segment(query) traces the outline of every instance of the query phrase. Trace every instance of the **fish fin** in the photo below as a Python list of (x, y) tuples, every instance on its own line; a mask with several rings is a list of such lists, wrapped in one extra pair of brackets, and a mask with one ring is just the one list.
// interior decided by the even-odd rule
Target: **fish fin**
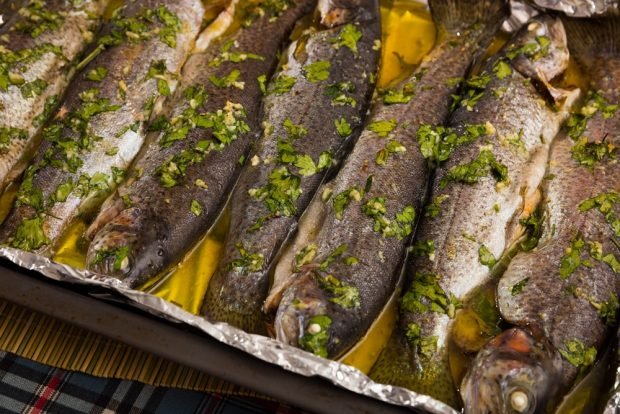
[(584, 19), (577, 18), (561, 17), (568, 37), (568, 42), (570, 51), (579, 62), (587, 66), (591, 62), (591, 58), (602, 55), (615, 55), (620, 54), (620, 17), (615, 17)]
[(465, 29), (477, 23), (494, 23), (498, 26), (509, 16), (509, 9), (508, 2), (503, 0), (430, 0), (429, 4), (435, 23), (440, 27), (450, 32)]

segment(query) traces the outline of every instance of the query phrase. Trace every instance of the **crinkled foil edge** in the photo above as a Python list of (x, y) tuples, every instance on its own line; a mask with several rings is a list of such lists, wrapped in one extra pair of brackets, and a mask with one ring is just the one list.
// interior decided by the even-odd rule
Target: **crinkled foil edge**
[[(95, 287), (104, 287), (126, 299), (127, 303), (161, 318), (177, 323), (184, 323), (200, 330), (219, 341), (256, 357), (262, 360), (279, 366), (287, 370), (307, 377), (318, 376), (328, 380), (337, 386), (391, 404), (413, 408), (435, 414), (457, 414), (455, 410), (445, 404), (425, 395), (419, 394), (400, 387), (375, 383), (359, 370), (335, 361), (324, 359), (266, 337), (250, 334), (224, 323), (212, 323), (156, 296), (130, 289), (125, 286), (118, 280), (56, 263), (44, 257), (12, 248), (0, 248), (0, 256), (26, 269), (34, 271), (54, 280)], [(532, 0), (529, 2), (539, 8), (555, 10), (577, 17), (585, 17), (604, 14), (616, 14), (618, 10), (618, 0)], [(504, 30), (513, 31), (535, 14), (535, 10), (519, 1), (511, 0), (513, 15), (504, 26)], [(620, 413), (620, 368), (618, 368), (615, 386), (615, 393), (608, 402), (604, 414)]]
[(617, 14), (619, 2), (618, 0), (530, 0), (530, 2), (540, 8), (558, 11), (574, 17), (588, 17), (604, 15)]
[[(126, 299), (127, 303), (154, 315), (176, 323), (184, 323), (200, 330), (219, 341), (248, 353), (262, 360), (303, 376), (319, 376), (342, 388), (395, 405), (409, 407), (435, 414), (457, 414), (454, 409), (428, 396), (419, 394), (400, 387), (375, 383), (359, 370), (341, 363), (321, 358), (296, 348), (281, 343), (271, 338), (250, 334), (224, 323), (212, 323), (156, 296), (127, 288), (119, 280), (54, 262), (47, 258), (31, 253), (11, 248), (0, 248), (0, 256), (26, 269), (34, 271), (54, 280), (99, 288), (104, 287)], [(97, 293), (98, 299), (103, 297)]]

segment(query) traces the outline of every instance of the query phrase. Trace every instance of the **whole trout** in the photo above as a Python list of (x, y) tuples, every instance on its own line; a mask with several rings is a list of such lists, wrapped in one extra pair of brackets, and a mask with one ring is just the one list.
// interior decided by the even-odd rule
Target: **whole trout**
[[(462, 393), (467, 413), (498, 412), (544, 412), (593, 364), (607, 337), (614, 332), (617, 325), (618, 297), (620, 289), (620, 171), (617, 158), (620, 141), (620, 19), (611, 19), (565, 20), (572, 55), (590, 77), (589, 91), (583, 106), (569, 118), (563, 131), (552, 146), (544, 192), (543, 210), (546, 224), (537, 248), (530, 252), (520, 253), (513, 259), (500, 281), (497, 290), (498, 303), (503, 319), (517, 327), (493, 339), (478, 355), (463, 384)], [(522, 338), (517, 343), (529, 343), (540, 350), (537, 354), (527, 354), (508, 337)]]
[(544, 176), (550, 146), (579, 91), (565, 94), (548, 86), (562, 103), (556, 106), (545, 101), (550, 91), (538, 92), (552, 79), (562, 74), (567, 69), (569, 56), (564, 29), (560, 21), (546, 16), (541, 16), (527, 23), (484, 67), (481, 73), (468, 79), (448, 128), (430, 128), (418, 131), (418, 139), (424, 152), (439, 165), (432, 186), (432, 200), (418, 229), (408, 270), (409, 286), (401, 300), (399, 328), (370, 374), (377, 381), (399, 385), (430, 395), (454, 406), (459, 404), (448, 361), (448, 346), (451, 323), (462, 300), (492, 278), (491, 270), (502, 255), (525, 235), (521, 220), (526, 220), (534, 210), (540, 198), (539, 187)]
[[(208, 230), (214, 222), (236, 179), (244, 159), (259, 132), (261, 100), (267, 77), (276, 69), (278, 51), (298, 19), (309, 12), (316, 2), (310, 0), (296, 1), (241, 1), (232, 17), (242, 26), (234, 26), (223, 36), (213, 40), (206, 50), (191, 56), (183, 71), (182, 84), (174, 98), (174, 110), (169, 116), (157, 119), (150, 128), (157, 131), (136, 160), (133, 177), (106, 204), (89, 230), (93, 238), (88, 251), (88, 264), (91, 269), (123, 280), (128, 286), (136, 286), (156, 276), (177, 262)], [(283, 78), (284, 88), (288, 82)]]
[(448, 116), (451, 96), (457, 92), (458, 81), (453, 81), (464, 75), (479, 52), (486, 48), (495, 32), (507, 15), (504, 1), (444, 1), (430, 1), (431, 12), (438, 28), (438, 40), (433, 50), (409, 78), (385, 91), (373, 109), (365, 128), (338, 175), (326, 184), (312, 203), (304, 220), (314, 225), (301, 227), (290, 255), (277, 266), (273, 289), (267, 302), (268, 309), (277, 308), (275, 327), (278, 340), (325, 357), (336, 357), (358, 342), (381, 311), (396, 287), (398, 271), (415, 225), (415, 218), (425, 198), (430, 169), (416, 141), (416, 133), (423, 124), (443, 124)]
[(0, 240), (10, 246), (51, 256), (59, 238), (77, 216), (93, 214), (103, 201), (125, 177), (127, 168), (144, 142), (147, 120), (160, 110), (162, 102), (175, 88), (179, 71), (190, 52), (200, 27), (204, 10), (200, 0), (167, 1), (161, 0), (145, 0), (131, 3), (117, 10), (98, 41), (98, 45), (89, 57), (90, 61), (72, 84), (62, 105), (52, 120), (43, 130), (43, 142), (33, 163), (28, 168), (18, 191), (16, 203), (0, 230)]
[[(320, 1), (318, 8), (320, 17), (319, 28), (293, 42), (288, 49), (285, 68), (271, 80), (265, 102), (264, 132), (241, 176), (231, 200), (231, 221), (224, 254), (217, 270), (210, 282), (202, 312), (209, 318), (230, 323), (249, 332), (264, 332), (262, 306), (269, 289), (269, 270), (280, 246), (311, 199), (329, 167), (343, 158), (346, 142), (356, 138), (366, 114), (376, 72), (380, 34), (379, 8), (376, 0)], [(285, 88), (281, 86), (285, 80), (290, 84)], [(254, 263), (249, 257), (257, 258)]]
[(75, 72), (74, 66), (84, 50), (94, 39), (94, 34), (98, 29), (108, 0), (92, 0), (80, 2), (61, 0), (31, 0), (13, 12), (14, 1), (6, 2), (5, 24), (0, 27), (0, 193), (23, 172), (40, 142), (39, 134), (45, 122), (57, 106)]

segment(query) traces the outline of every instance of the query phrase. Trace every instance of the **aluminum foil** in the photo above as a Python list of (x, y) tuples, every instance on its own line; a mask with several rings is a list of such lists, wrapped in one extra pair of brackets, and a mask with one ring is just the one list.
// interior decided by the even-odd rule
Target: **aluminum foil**
[(615, 360), (616, 366), (616, 377), (612, 392), (612, 396), (607, 403), (603, 414), (620, 414), (620, 328), (617, 333), (616, 352), (616, 356)]
[[(161, 318), (177, 323), (183, 323), (195, 327), (217, 340), (270, 363), (277, 365), (287, 370), (307, 377), (318, 376), (327, 379), (337, 386), (385, 402), (434, 414), (457, 414), (458, 412), (445, 404), (430, 397), (399, 387), (377, 383), (355, 368), (316, 356), (267, 337), (250, 334), (224, 323), (212, 323), (156, 296), (127, 288), (119, 280), (83, 270), (78, 270), (66, 265), (56, 263), (47, 258), (12, 248), (0, 248), (0, 256), (9, 260), (26, 269), (35, 271), (51, 279), (99, 288), (103, 287), (109, 289), (111, 294), (117, 294), (124, 298), (127, 303)], [(619, 0), (530, 0), (529, 2), (539, 8), (557, 10), (572, 16), (583, 17), (617, 12)], [(504, 24), (503, 29), (508, 32), (513, 32), (539, 12), (524, 1), (511, 0), (512, 17)], [(620, 365), (616, 373), (615, 393), (606, 406), (605, 414), (620, 414)], [(0, 28), (3, 19), (0, 12)]]
[(598, 15), (618, 14), (618, 10), (619, 0), (530, 0), (530, 2), (541, 8), (559, 11), (574, 17), (588, 17)]
[(451, 407), (428, 396), (419, 394), (400, 387), (375, 383), (360, 371), (355, 368), (333, 361), (322, 358), (264, 336), (250, 334), (224, 323), (212, 323), (156, 296), (130, 289), (123, 285), (119, 280), (53, 262), (49, 259), (35, 254), (11, 248), (0, 248), (0, 257), (5, 258), (26, 269), (35, 271), (51, 279), (99, 288), (104, 287), (126, 299), (127, 303), (157, 316), (176, 323), (184, 323), (199, 329), (208, 335), (222, 342), (270, 363), (278, 365), (285, 369), (303, 376), (318, 376), (326, 379), (338, 386), (354, 392), (392, 404), (414, 408), (423, 412), (435, 414), (458, 414)]

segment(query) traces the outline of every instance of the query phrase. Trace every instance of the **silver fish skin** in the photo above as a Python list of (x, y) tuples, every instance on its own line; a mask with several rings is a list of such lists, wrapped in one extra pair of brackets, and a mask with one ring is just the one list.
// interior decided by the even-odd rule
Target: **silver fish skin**
[[(548, 374), (557, 376), (557, 387), (546, 390), (545, 399), (530, 398), (534, 392), (533, 387), (518, 387), (520, 378), (501, 378), (493, 373), (496, 363), (509, 364), (513, 359), (502, 355), (502, 346), (490, 353), (478, 356), (475, 363), (478, 368), (466, 376), (462, 393), (468, 412), (508, 412), (509, 407), (498, 407), (475, 388), (474, 383), (484, 381), (490, 385), (486, 391), (500, 395), (505, 401), (512, 401), (515, 387), (526, 396), (528, 412), (546, 412), (558, 399), (594, 362), (609, 335), (615, 332), (620, 288), (620, 170), (617, 165), (620, 119), (618, 108), (620, 101), (620, 19), (610, 18), (589, 20), (565, 19), (571, 53), (589, 78), (589, 90), (583, 106), (571, 115), (563, 131), (553, 144), (547, 173), (550, 178), (543, 187), (544, 199), (542, 206), (545, 227), (538, 245), (535, 250), (518, 254), (511, 262), (498, 284), (497, 300), (502, 317), (536, 340), (548, 344), (551, 356), (561, 362)], [(522, 369), (524, 378), (535, 370), (535, 364), (530, 363)]]
[(309, 211), (317, 212), (320, 216), (303, 218), (317, 224), (316, 237), (301, 233), (296, 238), (309, 241), (294, 253), (294, 259), (278, 264), (268, 306), (277, 307), (275, 327), (278, 340), (326, 357), (337, 357), (359, 340), (383, 308), (396, 287), (398, 271), (426, 193), (430, 169), (416, 141), (416, 133), (422, 124), (443, 124), (448, 116), (451, 97), (458, 89), (454, 79), (463, 77), (479, 51), (484, 50), (506, 15), (505, 3), (501, 1), (469, 2), (431, 1), (430, 6), (439, 34), (436, 46), (411, 77), (385, 92), (371, 112), (368, 123), (337, 176), (328, 182), (309, 207)]
[[(269, 270), (282, 243), (311, 199), (330, 165), (338, 163), (344, 155), (347, 144), (359, 134), (372, 92), (379, 53), (377, 44), (380, 40), (379, 7), (377, 1), (356, 1), (325, 5), (323, 1), (319, 2), (319, 19), (326, 24), (295, 41), (288, 48), (288, 57), (284, 69), (272, 79), (265, 102), (264, 133), (258, 141), (231, 197), (231, 222), (224, 253), (217, 270), (211, 279), (202, 310), (207, 317), (219, 321), (225, 321), (249, 332), (265, 332), (262, 307), (269, 288)], [(294, 86), (286, 94), (272, 92), (285, 76), (295, 80)], [(334, 43), (350, 35), (361, 36), (355, 43), (334, 47)], [(244, 256), (253, 255), (261, 264), (246, 264)]]
[(0, 191), (2, 191), (22, 173), (40, 142), (38, 135), (46, 120), (58, 104), (75, 72), (74, 65), (76, 60), (93, 40), (108, 1), (104, 0), (77, 2), (61, 0), (32, 0), (13, 11), (13, 5), (19, 2), (7, 2), (7, 12), (3, 15), (6, 22), (0, 28)]
[[(443, 132), (446, 141), (457, 140), (438, 161), (447, 158), (438, 168), (433, 181), (430, 206), (417, 231), (407, 272), (409, 285), (401, 301), (401, 318), (394, 338), (369, 375), (375, 379), (397, 384), (438, 398), (454, 406), (459, 404), (448, 361), (448, 347), (452, 322), (457, 308), (474, 290), (491, 280), (493, 265), (525, 234), (519, 220), (529, 218), (540, 200), (540, 185), (544, 177), (550, 146), (580, 91), (570, 92), (557, 107), (548, 103), (534, 84), (546, 82), (562, 74), (568, 66), (569, 53), (561, 20), (542, 15), (530, 21), (508, 42), (498, 54), (486, 63), (481, 73), (468, 79), (458, 108), (451, 117), (448, 131)], [(436, 132), (428, 131), (426, 135), (418, 135), (424, 148)], [(397, 364), (406, 365), (408, 369), (393, 368)]]
[(90, 56), (91, 61), (72, 84), (63, 103), (51, 122), (43, 129), (44, 140), (33, 163), (28, 168), (18, 191), (16, 202), (0, 230), (0, 240), (11, 246), (52, 256), (59, 238), (78, 215), (86, 219), (96, 211), (105, 199), (124, 178), (127, 168), (144, 142), (146, 121), (160, 110), (162, 101), (174, 90), (180, 69), (190, 52), (200, 27), (204, 10), (200, 0), (184, 0), (180, 2), (146, 0), (129, 4), (116, 12), (114, 17), (106, 26), (96, 48)]
[[(259, 2), (241, 1), (236, 8), (236, 17), (244, 22), (241, 27), (232, 29), (225, 35), (211, 40), (211, 45), (203, 51), (192, 55), (183, 69), (182, 84), (173, 99), (174, 109), (170, 115), (155, 122), (151, 129), (162, 129), (153, 135), (137, 159), (133, 169), (135, 174), (106, 204), (89, 230), (93, 238), (88, 251), (88, 261), (91, 269), (119, 278), (130, 286), (136, 286), (150, 280), (181, 260), (184, 254), (204, 236), (217, 217), (241, 169), (241, 162), (260, 132), (261, 83), (276, 70), (278, 50), (291, 32), (297, 20), (313, 9), (314, 0), (278, 2), (275, 7), (271, 1)], [(119, 267), (119, 254), (128, 260)]]

